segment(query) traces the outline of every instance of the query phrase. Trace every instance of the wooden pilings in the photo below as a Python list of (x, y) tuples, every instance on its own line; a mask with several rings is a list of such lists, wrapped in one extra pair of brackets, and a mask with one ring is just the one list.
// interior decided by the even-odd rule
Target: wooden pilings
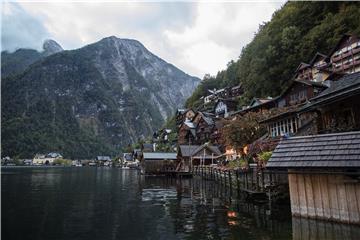
[[(214, 167), (206, 166), (194, 166), (193, 172), (194, 174), (202, 177), (203, 179), (217, 181), (228, 190), (229, 190), (231, 195), (236, 188), (238, 195), (243, 192), (246, 192), (247, 194), (252, 196), (257, 195), (258, 198), (261, 194), (261, 198), (266, 197), (266, 194), (269, 194), (269, 190), (265, 191), (266, 184), (271, 184), (264, 178), (265, 174), (262, 169), (234, 170), (222, 169)], [(271, 177), (268, 177), (267, 180), (271, 179)]]

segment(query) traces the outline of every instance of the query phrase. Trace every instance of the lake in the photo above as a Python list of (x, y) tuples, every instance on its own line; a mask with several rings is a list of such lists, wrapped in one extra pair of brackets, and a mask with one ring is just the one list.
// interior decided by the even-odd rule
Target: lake
[(1, 184), (2, 200), (2, 239), (45, 239), (49, 240), (65, 239), (185, 239), (306, 239), (300, 236), (307, 236), (313, 239), (321, 239), (322, 235), (315, 230), (315, 237), (312, 228), (331, 229), (327, 233), (328, 239), (335, 239), (343, 234), (343, 227), (349, 238), (360, 236), (357, 228), (340, 225), (340, 230), (332, 225), (305, 220), (293, 219), (290, 212), (289, 204), (271, 206), (267, 203), (252, 204), (243, 200), (237, 200), (236, 194), (232, 196), (219, 185), (211, 181), (205, 181), (198, 178), (188, 179), (176, 179), (156, 177), (144, 177), (134, 170), (124, 170), (113, 168), (82, 167), (78, 168), (44, 167), (14, 167), (12, 168), (2, 168)]

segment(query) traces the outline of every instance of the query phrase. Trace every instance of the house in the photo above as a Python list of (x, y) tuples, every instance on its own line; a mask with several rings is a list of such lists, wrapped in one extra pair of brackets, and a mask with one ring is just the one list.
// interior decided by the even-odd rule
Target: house
[(360, 72), (349, 74), (336, 81), (329, 82), (329, 87), (318, 95), (310, 99), (310, 103), (306, 105), (299, 110), (299, 114), (303, 115), (307, 113), (314, 113), (317, 115), (316, 130), (317, 133), (327, 133), (360, 130)]
[(33, 159), (33, 164), (36, 165), (49, 165), (54, 164), (54, 161), (58, 159), (62, 159), (63, 158), (61, 154), (54, 152), (50, 152), (52, 153), (44, 154), (36, 154)]
[(227, 117), (230, 112), (233, 112), (237, 110), (237, 102), (233, 100), (219, 98), (216, 102), (213, 112), (218, 117)]
[(196, 140), (196, 124), (190, 120), (188, 119), (186, 119), (180, 126), (178, 130), (178, 143), (181, 144), (194, 144)]
[(348, 132), (286, 138), (281, 141), (274, 151), (266, 166), (267, 170), (286, 171), (288, 175), (292, 215), (308, 218), (323, 219), (347, 223), (360, 224), (360, 217), (358, 195), (360, 192), (360, 182), (358, 181), (360, 174), (360, 131)]
[(133, 159), (135, 160), (139, 160), (139, 162), (142, 158), (143, 154), (141, 149), (134, 149), (132, 153)]
[(144, 152), (154, 152), (154, 145), (150, 143), (143, 143), (141, 146), (141, 151)]
[(184, 169), (188, 169), (195, 165), (206, 165), (215, 164), (220, 157), (222, 157), (221, 151), (220, 150), (218, 146), (211, 145), (206, 143), (207, 144), (199, 145), (179, 145), (178, 152), (178, 158), (180, 162), (181, 162)]
[(176, 125), (179, 126), (187, 119), (190, 120), (192, 120), (195, 115), (195, 114), (194, 110), (190, 109), (178, 109), (176, 113)]
[(241, 85), (235, 85), (237, 86), (222, 88), (224, 89), (215, 90), (217, 89), (212, 90), (208, 90), (211, 94), (204, 97), (204, 103), (205, 105), (215, 101), (221, 98), (224, 99), (229, 100), (233, 100), (238, 97), (242, 95), (244, 91)]
[(177, 158), (176, 153), (162, 152), (144, 152), (143, 154), (143, 158), (141, 162), (142, 169), (144, 170), (145, 174), (162, 174), (170, 172), (174, 172), (176, 170), (177, 162)]
[(24, 159), (23, 161), (24, 165), (32, 165), (33, 163), (33, 159)]
[(164, 129), (162, 129), (158, 131), (153, 134), (153, 138), (154, 142), (161, 142), (163, 143), (168, 142), (169, 138), (169, 136), (172, 132), (172, 129), (162, 128)]
[(269, 136), (273, 137), (277, 137), (285, 135), (293, 135), (297, 133), (299, 129), (313, 121), (314, 117), (313, 115), (304, 116), (301, 122), (299, 118), (298, 109), (306, 103), (312, 98), (320, 93), (325, 90), (328, 86), (320, 82), (316, 82), (307, 80), (294, 80), (291, 84), (277, 99), (277, 108), (285, 110), (260, 122), (266, 125), (268, 129)]
[(243, 108), (234, 112), (229, 113), (228, 118), (233, 118), (237, 116), (238, 115), (243, 115), (249, 112), (261, 112), (266, 111), (273, 108), (277, 107), (277, 99), (279, 98), (266, 97), (268, 98), (253, 98), (248, 106), (243, 106)]
[(111, 156), (97, 156), (96, 159), (97, 165), (104, 166), (110, 166), (112, 165), (112, 161), (110, 157)]
[(194, 143), (197, 144), (202, 144), (209, 141), (210, 140), (210, 136), (214, 130), (215, 126), (215, 117), (213, 114), (204, 112), (197, 112), (197, 113), (194, 118), (193, 121), (196, 125), (195, 132), (196, 137)]
[(132, 153), (123, 153), (123, 162), (133, 162), (134, 160)]
[(352, 73), (360, 71), (360, 38), (354, 35), (345, 34), (339, 41), (336, 45), (331, 51), (329, 55), (332, 66), (332, 71), (336, 72), (345, 73)]

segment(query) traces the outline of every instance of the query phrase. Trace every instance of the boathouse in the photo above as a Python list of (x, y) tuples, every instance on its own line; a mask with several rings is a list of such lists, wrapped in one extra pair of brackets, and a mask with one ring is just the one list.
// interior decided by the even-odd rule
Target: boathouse
[(349, 132), (308, 136), (287, 138), (281, 141), (274, 151), (271, 158), (267, 163), (266, 168), (272, 170), (283, 170), (288, 172), (289, 185), (292, 215), (310, 218), (323, 219), (348, 223), (360, 224), (360, 131), (355, 132)]
[(142, 164), (141, 164), (146, 174), (161, 174), (166, 173), (173, 172), (176, 170), (177, 160), (177, 154), (175, 153), (163, 152), (144, 152), (143, 155)]
[(182, 163), (184, 168), (187, 169), (191, 168), (191, 166), (198, 165), (206, 165), (215, 164), (217, 161), (222, 155), (221, 151), (219, 150), (218, 146), (211, 145), (207, 143), (206, 143), (202, 145), (179, 145), (178, 154), (178, 158)]

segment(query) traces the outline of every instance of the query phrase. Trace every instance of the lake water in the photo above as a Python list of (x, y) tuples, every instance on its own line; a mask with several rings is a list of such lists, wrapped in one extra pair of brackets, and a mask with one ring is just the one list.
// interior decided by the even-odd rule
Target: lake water
[[(308, 239), (301, 236), (307, 236), (314, 239), (322, 239), (318, 232), (314, 238), (312, 226), (326, 230), (329, 226), (307, 221), (299, 223), (298, 219), (292, 220), (288, 204), (270, 207), (268, 203), (253, 204), (238, 200), (236, 196), (232, 196), (217, 184), (211, 181), (203, 181), (197, 178), (180, 180), (165, 178), (145, 177), (133, 170), (124, 170), (113, 168), (97, 168), (93, 167), (71, 168), (37, 168), (27, 167), (21, 168), (3, 168), (1, 177), (2, 207), (1, 217), (2, 227), (2, 239), (45, 239), (49, 240), (62, 239), (166, 239), (291, 239)], [(344, 226), (349, 238), (360, 236), (357, 228)], [(337, 230), (331, 224), (330, 229), (335, 229), (326, 239), (336, 239), (338, 235), (343, 236), (342, 230)]]

